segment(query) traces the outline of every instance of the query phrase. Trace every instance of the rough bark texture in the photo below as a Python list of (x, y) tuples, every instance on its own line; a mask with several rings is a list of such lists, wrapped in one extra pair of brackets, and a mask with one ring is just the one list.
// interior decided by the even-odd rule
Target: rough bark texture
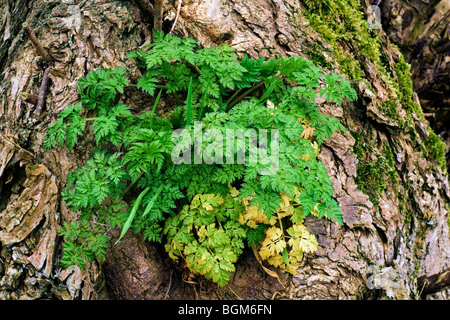
[(428, 119), (433, 127), (442, 135), (447, 145), (447, 166), (450, 165), (449, 159), (450, 141), (449, 126), (450, 114), (450, 1), (383, 1), (380, 5), (382, 9), (382, 21), (389, 38), (400, 46), (407, 60), (412, 66), (412, 74), (414, 81), (414, 89), (418, 94), (424, 111), (432, 114)]
[[(62, 148), (43, 152), (42, 143), (47, 128), (65, 106), (78, 100), (76, 81), (92, 69), (128, 65), (131, 75), (137, 78), (139, 74), (133, 61), (125, 59), (126, 54), (150, 40), (151, 25), (133, 1), (77, 0), (55, 1), (4, 0), (0, 5), (0, 97), (0, 299), (35, 299), (42, 298), (75, 299), (115, 298), (120, 299), (273, 299), (348, 299), (388, 297), (406, 299), (418, 296), (416, 277), (441, 273), (450, 267), (450, 244), (448, 231), (446, 203), (450, 196), (447, 176), (418, 150), (410, 135), (398, 129), (398, 124), (383, 116), (373, 105), (384, 98), (386, 89), (368, 60), (366, 67), (367, 78), (378, 92), (370, 93), (362, 82), (354, 86), (358, 89), (359, 101), (341, 107), (320, 103), (324, 114), (336, 116), (347, 128), (365, 130), (375, 140), (374, 153), (388, 145), (393, 149), (396, 169), (401, 181), (399, 191), (389, 188), (380, 195), (378, 205), (374, 205), (355, 183), (358, 160), (353, 150), (355, 140), (350, 133), (333, 135), (323, 146), (319, 158), (324, 162), (334, 184), (336, 198), (342, 208), (344, 227), (329, 221), (307, 218), (306, 227), (318, 238), (319, 246), (316, 253), (307, 255), (302, 266), (294, 277), (278, 271), (282, 283), (265, 273), (249, 249), (241, 256), (230, 284), (223, 288), (190, 274), (183, 267), (170, 261), (161, 246), (143, 242), (139, 235), (128, 234), (120, 244), (114, 245), (118, 230), (111, 230), (111, 248), (104, 264), (92, 263), (84, 271), (75, 266), (61, 271), (58, 262), (62, 251), (57, 232), (62, 222), (76, 220), (76, 214), (68, 210), (58, 193), (65, 187), (67, 173), (82, 165), (89, 157), (93, 148), (93, 135), (87, 134), (71, 153)], [(241, 55), (248, 54), (254, 57), (303, 55), (317, 43), (328, 46), (303, 18), (301, 1), (283, 0), (183, 0), (174, 35), (193, 37), (206, 47), (228, 42)], [(20, 28), (26, 21), (55, 60), (42, 116), (38, 121), (30, 121), (34, 106), (20, 99), (22, 92), (38, 94), (43, 72), (38, 66), (37, 52)], [(122, 100), (135, 109), (150, 108), (151, 104), (143, 97), (126, 92)], [(394, 60), (400, 53), (390, 43), (384, 31), (380, 33), (388, 60)], [(164, 1), (164, 16), (173, 18), (177, 7), (174, 1)], [(416, 121), (416, 132), (423, 140), (427, 133), (427, 123)], [(434, 296), (443, 299), (448, 298), (448, 290)], [(334, 61), (330, 62), (337, 72), (339, 68)], [(169, 18), (162, 25), (171, 25)]]

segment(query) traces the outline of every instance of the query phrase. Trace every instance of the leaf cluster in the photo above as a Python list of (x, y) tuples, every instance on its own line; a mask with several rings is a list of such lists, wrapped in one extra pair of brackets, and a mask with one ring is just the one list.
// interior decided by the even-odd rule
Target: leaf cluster
[[(153, 43), (127, 56), (136, 59), (142, 69), (142, 76), (135, 85), (129, 83), (125, 68), (92, 71), (77, 83), (82, 102), (67, 107), (61, 112), (57, 121), (49, 127), (44, 143), (45, 149), (65, 145), (70, 151), (77, 147), (78, 140), (89, 130), (95, 135), (96, 148), (91, 158), (80, 168), (69, 174), (63, 198), (71, 210), (81, 212), (80, 221), (90, 226), (96, 221), (109, 228), (120, 227), (122, 231), (119, 240), (130, 230), (142, 233), (147, 240), (160, 242), (162, 230), (167, 236), (166, 249), (172, 258), (182, 257), (191, 270), (222, 285), (226, 283), (243, 248), (244, 238), (249, 245), (258, 244), (265, 234), (271, 242), (280, 232), (271, 228), (276, 227), (284, 230), (281, 222), (271, 223), (280, 214), (283, 204), (296, 202), (284, 224), (289, 227), (280, 234), (289, 239), (281, 252), (289, 251), (285, 264), (293, 269), (301, 259), (302, 252), (312, 252), (314, 240), (301, 227), (302, 218), (312, 214), (320, 218), (324, 217), (343, 224), (338, 205), (332, 197), (333, 187), (323, 164), (317, 158), (321, 144), (337, 130), (345, 130), (337, 119), (323, 115), (314, 101), (323, 96), (332, 103), (340, 104), (346, 99), (354, 100), (357, 96), (348, 81), (336, 74), (325, 75), (312, 62), (300, 57), (281, 58), (268, 60), (245, 57), (239, 61), (231, 48), (226, 45), (201, 49), (193, 39), (182, 39), (156, 31)], [(85, 233), (74, 225), (70, 245), (65, 245), (69, 262), (80, 264), (82, 259), (102, 258), (102, 252), (84, 247)], [(153, 109), (139, 113), (132, 112), (120, 99), (126, 86), (155, 97)], [(172, 96), (177, 103), (169, 117), (156, 116), (159, 101)], [(271, 246), (265, 258), (274, 260), (279, 249)], [(257, 207), (258, 218), (241, 218), (242, 212), (249, 213)], [(101, 231), (92, 232), (98, 241), (108, 242)], [(297, 245), (305, 237), (310, 240), (310, 247)], [(181, 164), (173, 159), (183, 155)], [(62, 234), (71, 234), (66, 227)], [(289, 254), (297, 260), (289, 260)], [(90, 254), (81, 255), (80, 250)]]
[(170, 257), (176, 260), (182, 256), (188, 268), (194, 273), (202, 275), (223, 286), (228, 283), (231, 273), (235, 271), (234, 264), (242, 252), (244, 245), (245, 231), (235, 215), (240, 211), (240, 203), (231, 197), (222, 198), (213, 194), (200, 194), (195, 196), (189, 205), (185, 205), (178, 216), (168, 218), (163, 232), (167, 235), (167, 243), (165, 247)]
[[(281, 194), (278, 199), (279, 204), (275, 214), (269, 219), (263, 213), (258, 206), (253, 204), (251, 197), (241, 200), (244, 209), (237, 220), (242, 224), (248, 226), (247, 232), (250, 246), (254, 244), (259, 246), (259, 253), (262, 259), (275, 267), (279, 267), (291, 273), (295, 274), (300, 265), (304, 253), (313, 253), (317, 248), (318, 244), (314, 235), (310, 234), (303, 224), (304, 218), (304, 212), (302, 203), (299, 199), (301, 191), (296, 189), (293, 198), (286, 194)], [(316, 205), (312, 211), (313, 215), (318, 216), (318, 209)]]
[(80, 222), (74, 221), (70, 223), (65, 222), (64, 226), (60, 230), (60, 235), (62, 235), (64, 240), (63, 247), (63, 256), (60, 261), (62, 267), (66, 268), (74, 264), (78, 265), (83, 270), (86, 266), (86, 262), (91, 262), (95, 259), (101, 260), (105, 257), (108, 246), (109, 239), (105, 234), (105, 228), (100, 224), (91, 225), (88, 220), (80, 220)]

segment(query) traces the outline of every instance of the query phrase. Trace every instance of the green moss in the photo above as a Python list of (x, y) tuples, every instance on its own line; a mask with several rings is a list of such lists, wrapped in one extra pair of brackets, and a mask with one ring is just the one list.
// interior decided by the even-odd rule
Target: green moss
[[(378, 72), (377, 76), (384, 82), (392, 100), (397, 100), (401, 102), (408, 115), (414, 112), (421, 118), (422, 114), (420, 106), (412, 102), (413, 91), (410, 67), (401, 54), (392, 71), (388, 59), (381, 46), (381, 38), (376, 30), (370, 29), (367, 24), (367, 18), (363, 11), (359, 0), (303, 0), (305, 7), (304, 15), (309, 21), (312, 28), (321, 35), (332, 48), (332, 54), (339, 66), (340, 71), (352, 80), (359, 80), (364, 79), (367, 59), (374, 63)], [(311, 59), (321, 66), (325, 63), (322, 58), (313, 54)], [(393, 44), (389, 44), (395, 49), (400, 50)], [(394, 71), (397, 76), (395, 81)]]
[(439, 136), (428, 126), (429, 137), (423, 141), (422, 152), (424, 153), (425, 157), (430, 158), (436, 160), (438, 165), (445, 171), (446, 167), (445, 148), (445, 144), (441, 140)]
[(379, 204), (378, 197), (381, 194), (388, 188), (387, 181), (384, 171), (385, 168), (381, 168), (382, 162), (380, 157), (376, 162), (370, 161), (362, 161), (358, 163), (357, 169), (357, 173), (356, 182), (360, 190), (369, 196), (369, 200), (376, 206)]
[(369, 196), (369, 200), (376, 206), (378, 206), (378, 196), (380, 195), (390, 187), (397, 191), (400, 179), (395, 166), (394, 156), (391, 148), (388, 142), (384, 140), (381, 152), (377, 157), (377, 161), (366, 160), (368, 154), (372, 154), (376, 152), (377, 142), (371, 134), (364, 131), (350, 131), (355, 140), (353, 150), (359, 161), (357, 168), (357, 175), (355, 181), (359, 189), (360, 190)]
[(408, 114), (412, 113), (412, 112), (416, 114), (419, 118), (423, 118), (423, 113), (422, 109), (420, 105), (414, 102), (410, 102), (407, 104), (407, 108), (406, 110)]
[(418, 117), (423, 118), (423, 113), (422, 109), (420, 105), (413, 101), (413, 93), (414, 93), (412, 77), (411, 76), (411, 66), (405, 62), (404, 57), (401, 55), (398, 62), (394, 66), (395, 71), (398, 81), (396, 84), (398, 91), (398, 97), (401, 103), (409, 116), (414, 112)]
[(353, 150), (355, 154), (360, 161), (364, 160), (366, 152), (367, 153), (372, 153), (376, 144), (376, 142), (372, 135), (370, 134), (365, 130), (361, 131), (362, 132), (350, 130), (350, 132), (354, 138), (355, 139), (355, 143), (353, 147)]
[(334, 47), (334, 54), (336, 58), (337, 63), (339, 66), (339, 70), (344, 74), (350, 79), (355, 80), (359, 80), (365, 77), (365, 73), (361, 68), (360, 64), (352, 53), (345, 51), (340, 47)]
[(422, 220), (417, 220), (416, 222), (415, 233), (416, 231), (415, 239), (413, 247), (413, 251), (417, 259), (421, 259), (423, 257), (424, 251), (424, 245), (426, 225), (426, 222)]
[(408, 103), (412, 102), (413, 92), (413, 84), (411, 76), (410, 65), (406, 63), (403, 56), (401, 54), (399, 61), (395, 63), (394, 67), (398, 80), (399, 87), (400, 99), (403, 103)]
[[(364, 73), (358, 60), (366, 57), (372, 61), (377, 65), (382, 65), (381, 60), (381, 40), (367, 25), (367, 20), (362, 12), (359, 0), (341, 0), (337, 1), (327, 0), (311, 1), (313, 0), (304, 0), (306, 7), (305, 16), (310, 22), (312, 28), (322, 35), (325, 41), (333, 46), (333, 53), (339, 66), (339, 69), (351, 79), (360, 79), (364, 77)], [(356, 51), (347, 46), (350, 42), (358, 48), (357, 57), (350, 53)]]
[(381, 106), (377, 106), (380, 111), (386, 116), (394, 120), (400, 121), (402, 120), (397, 110), (398, 102), (397, 100), (383, 100)]
[(386, 160), (388, 169), (389, 169), (387, 173), (390, 179), (390, 180), (393, 184), (397, 184), (400, 180), (400, 178), (397, 171), (395, 167), (395, 162), (393, 153), (391, 148), (387, 142), (383, 144), (383, 156)]
[[(377, 31), (368, 28), (367, 21), (359, 0), (302, 0), (305, 6), (304, 17), (310, 22), (310, 26), (331, 46), (331, 54), (338, 65), (340, 71), (352, 80), (363, 81), (366, 77), (366, 72), (373, 74), (373, 68), (369, 71), (367, 67), (367, 58), (375, 65), (375, 76), (382, 80), (388, 93), (388, 100), (379, 103), (377, 107), (384, 115), (398, 122), (399, 127), (409, 134), (416, 148), (420, 148), (427, 158), (435, 159), (438, 165), (445, 169), (445, 158), (444, 145), (433, 131), (425, 141), (419, 141), (412, 113), (423, 119), (423, 113), (419, 104), (415, 103), (413, 97), (414, 93), (410, 66), (401, 54), (392, 67), (389, 56), (384, 53)], [(366, 193), (374, 204), (378, 205), (378, 196), (390, 186), (399, 186), (399, 177), (395, 167), (395, 161), (389, 145), (383, 147), (376, 161), (367, 161), (367, 154), (373, 154), (377, 148), (377, 144), (373, 137), (365, 132), (351, 132), (355, 139), (354, 152), (360, 161), (357, 168), (356, 182), (360, 190)], [(408, 196), (399, 195), (398, 199), (406, 220), (410, 222), (415, 211), (411, 205)], [(315, 56), (312, 51), (310, 59), (324, 67), (324, 62), (320, 56)], [(406, 115), (399, 115), (400, 106), (406, 111)], [(389, 42), (389, 46), (400, 51), (396, 45)], [(408, 193), (409, 187), (404, 184), (405, 188), (404, 193)]]
[(363, 160), (358, 163), (357, 168), (357, 175), (355, 181), (361, 191), (368, 195), (371, 202), (376, 206), (378, 206), (378, 197), (391, 186), (395, 188), (399, 181), (399, 177), (395, 167), (394, 158), (389, 146), (383, 147), (384, 154), (378, 156), (377, 161), (369, 161)]
[(332, 62), (327, 61), (326, 57), (324, 56), (323, 51), (328, 51), (328, 49), (326, 49), (316, 43), (313, 49), (311, 50), (304, 50), (307, 55), (309, 60), (313, 62), (317, 65), (329, 70), (331, 70), (333, 67), (331, 63)]

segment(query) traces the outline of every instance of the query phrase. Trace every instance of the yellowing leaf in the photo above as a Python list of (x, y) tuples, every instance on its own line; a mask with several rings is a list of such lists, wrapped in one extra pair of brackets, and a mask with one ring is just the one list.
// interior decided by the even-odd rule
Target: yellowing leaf
[(302, 192), (296, 185), (294, 188), (294, 198), (292, 199), (290, 199), (297, 203), (299, 203), (299, 199), (298, 199), (300, 195)]
[(300, 137), (305, 139), (309, 139), (313, 136), (315, 129), (315, 127), (312, 127), (312, 121), (304, 120), (300, 121), (303, 125), (304, 129)]
[(209, 252), (205, 251), (202, 255), (200, 259), (198, 260), (198, 264), (197, 269), (200, 274), (205, 274), (209, 272), (212, 268), (215, 262), (215, 260), (214, 258)]
[(294, 213), (291, 218), (291, 221), (296, 224), (300, 224), (303, 223), (304, 219), (303, 211), (303, 207), (302, 206), (298, 206), (294, 208)]
[(245, 212), (241, 214), (238, 220), (241, 224), (245, 224), (252, 228), (256, 228), (258, 224), (262, 223), (267, 224), (274, 224), (276, 220), (273, 216), (271, 220), (268, 219), (263, 210), (259, 210), (259, 206), (247, 206)]
[(304, 125), (304, 126), (311, 127), (313, 122), (314, 121), (306, 119), (298, 118), (298, 121)]
[(298, 262), (296, 258), (292, 257), (289, 254), (289, 265), (286, 265), (285, 261), (281, 255), (276, 255), (278, 256), (271, 257), (266, 261), (274, 267), (278, 267), (283, 269), (292, 274), (298, 274), (295, 270), (299, 268), (300, 264)]
[(320, 151), (320, 147), (315, 140), (311, 145), (312, 145), (316, 158), (319, 155)]
[(190, 208), (193, 209), (198, 208), (200, 205), (200, 198), (201, 194), (197, 194), (199, 195), (194, 196), (190, 204)]
[(237, 220), (241, 225), (246, 225), (247, 221), (245, 219), (243, 214), (240, 214)]
[(302, 252), (311, 253), (316, 251), (318, 244), (316, 239), (314, 235), (310, 234), (304, 225), (295, 224), (291, 228), (287, 229), (287, 233), (292, 237), (287, 243), (292, 247), (292, 252)]
[(291, 250), (289, 253), (289, 262), (292, 264), (298, 264), (303, 258), (303, 252), (295, 252)]
[(266, 230), (266, 237), (262, 244), (259, 252), (262, 259), (265, 260), (272, 256), (274, 256), (282, 252), (286, 246), (286, 242), (283, 238), (282, 230), (276, 227), (271, 227)]
[(317, 217), (318, 217), (319, 213), (317, 203), (311, 210), (311, 214)]
[(166, 252), (168, 252), (169, 256), (175, 261), (179, 260), (178, 259), (178, 255), (180, 254), (178, 250), (175, 249), (177, 248), (173, 248), (170, 244), (166, 244), (165, 247)]
[(300, 245), (304, 252), (308, 253), (308, 252), (312, 253), (316, 251), (318, 246), (317, 240), (316, 239), (314, 235), (310, 234), (308, 235), (304, 235), (301, 240)]
[(259, 216), (258, 207), (256, 206), (251, 206), (250, 208), (249, 206), (245, 212), (245, 213), (244, 217), (248, 220), (252, 220), (256, 222), (259, 222), (260, 218)]
[(294, 209), (290, 203), (289, 197), (285, 194), (281, 194), (281, 196), (280, 196), (282, 201), (280, 204), (279, 209), (277, 209), (277, 214), (279, 218), (281, 218), (289, 216), (293, 214), (294, 213)]
[(283, 257), (281, 255), (277, 255), (272, 257), (271, 257), (267, 259), (268, 263), (275, 267), (279, 267), (285, 264)]
[(236, 188), (231, 186), (232, 185), (228, 185), (229, 189), (229, 195), (230, 193), (231, 197), (236, 198), (238, 197), (240, 192)]
[(211, 204), (206, 202), (207, 203), (204, 203), (203, 202), (202, 207), (208, 211), (212, 211), (213, 209), (212, 205)]
[(203, 225), (198, 229), (197, 233), (198, 237), (200, 243), (203, 242), (206, 236), (206, 229), (205, 225)]
[[(206, 209), (207, 211), (211, 211), (214, 209), (212, 208), (220, 205), (223, 204), (224, 200), (222, 197), (214, 195), (215, 194), (204, 194), (200, 195), (200, 198), (203, 209)], [(196, 198), (198, 196), (197, 194)], [(193, 201), (195, 198), (194, 196), (194, 198)]]
[(241, 203), (245, 206), (249, 206), (251, 202), (252, 197), (251, 196), (247, 196), (249, 197), (246, 197), (242, 199), (241, 198)]

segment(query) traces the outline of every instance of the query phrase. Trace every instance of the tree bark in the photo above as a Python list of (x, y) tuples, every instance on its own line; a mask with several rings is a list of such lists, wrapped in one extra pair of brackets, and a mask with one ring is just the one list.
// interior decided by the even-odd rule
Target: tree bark
[[(302, 267), (293, 276), (274, 269), (281, 280), (271, 276), (262, 268), (249, 248), (240, 258), (229, 285), (222, 288), (190, 273), (181, 265), (177, 265), (170, 260), (160, 245), (144, 242), (140, 236), (128, 233), (120, 244), (114, 245), (119, 231), (111, 230), (111, 247), (104, 263), (95, 261), (82, 270), (74, 266), (62, 271), (59, 265), (61, 246), (58, 230), (62, 223), (77, 220), (77, 213), (71, 212), (58, 194), (65, 188), (67, 173), (83, 165), (90, 156), (94, 147), (94, 136), (88, 132), (71, 153), (63, 148), (43, 152), (42, 145), (46, 130), (65, 106), (78, 101), (76, 81), (93, 69), (126, 66), (135, 81), (141, 74), (132, 59), (125, 59), (126, 54), (151, 41), (151, 27), (144, 11), (132, 1), (76, 0), (62, 2), (46, 0), (7, 0), (0, 3), (0, 37), (4, 40), (0, 50), (0, 299), (108, 299), (273, 299), (355, 299), (389, 297), (399, 299), (410, 299), (419, 295), (416, 277), (443, 272), (450, 267), (450, 246), (446, 205), (450, 198), (447, 175), (417, 148), (417, 142), (373, 107), (383, 99), (387, 89), (369, 60), (364, 65), (367, 80), (377, 91), (369, 93), (364, 82), (353, 83), (359, 97), (358, 101), (337, 106), (321, 102), (320, 107), (324, 114), (337, 117), (349, 131), (335, 134), (322, 147), (319, 157), (326, 167), (334, 186), (334, 196), (342, 209), (344, 227), (330, 221), (308, 217), (305, 223), (309, 231), (317, 236), (319, 245), (316, 253), (305, 255)], [(184, 0), (172, 35), (193, 38), (206, 47), (227, 43), (241, 56), (247, 54), (254, 58), (298, 55), (303, 57), (319, 43), (324, 49), (330, 46), (309, 25), (302, 13), (302, 1), (282, 0), (200, 0)], [(363, 131), (376, 142), (368, 158), (375, 158), (386, 145), (393, 149), (395, 169), (401, 181), (398, 190), (390, 186), (379, 195), (377, 206), (355, 184), (359, 161), (354, 150), (356, 141), (349, 130)], [(46, 100), (46, 106), (37, 122), (30, 121), (33, 106), (22, 101), (21, 92), (35, 93), (39, 91), (42, 73), (37, 65), (37, 51), (21, 30), (22, 22), (28, 22), (42, 45), (54, 59)], [(133, 110), (151, 109), (152, 105), (146, 96), (126, 91), (121, 100)], [(387, 60), (395, 60), (400, 54), (384, 32), (379, 31)], [(177, 11), (176, 1), (163, 1), (166, 30)], [(428, 123), (417, 121), (414, 131), (419, 140), (427, 133)], [(339, 65), (330, 57), (331, 71), (339, 72)], [(450, 296), (447, 290), (433, 296), (444, 300)]]
[(412, 75), (414, 82), (414, 88), (417, 93), (424, 111), (430, 113), (427, 117), (431, 125), (442, 137), (446, 144), (447, 166), (450, 167), (450, 129), (448, 125), (450, 118), (450, 32), (448, 27), (450, 23), (450, 1), (432, 1), (424, 2), (398, 0), (396, 1), (383, 1), (380, 5), (382, 9), (382, 21), (386, 31), (391, 40), (398, 44), (412, 68)]

